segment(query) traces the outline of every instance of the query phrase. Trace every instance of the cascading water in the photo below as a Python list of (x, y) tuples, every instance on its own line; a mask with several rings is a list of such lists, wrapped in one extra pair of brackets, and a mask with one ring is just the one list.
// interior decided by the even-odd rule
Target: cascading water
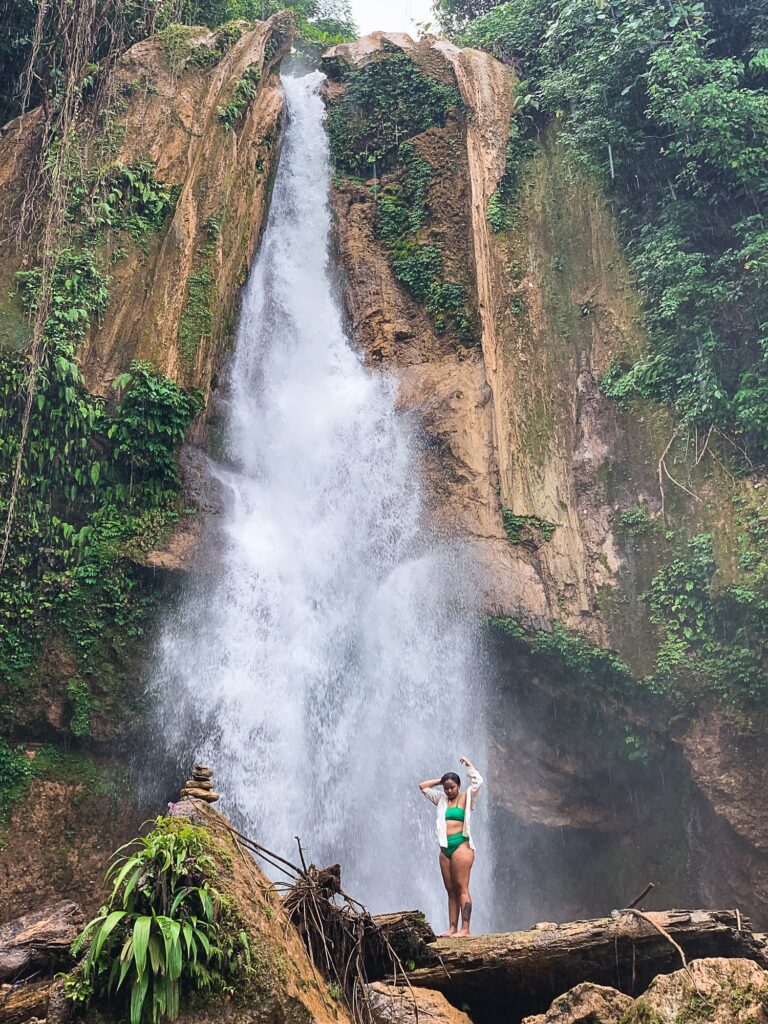
[[(467, 576), (455, 547), (438, 541), (424, 520), (420, 501), (416, 431), (395, 408), (396, 382), (366, 369), (345, 335), (329, 259), (329, 164), (319, 73), (283, 80), (290, 115), (268, 225), (245, 293), (233, 364), (227, 465), (211, 465), (228, 496), (223, 545), (213, 572), (193, 581), (162, 631), (155, 678), (166, 737), (179, 760), (198, 754), (211, 762), (224, 795), (222, 806), (254, 839), (295, 860), (297, 834), (316, 864), (342, 863), (345, 888), (377, 911), (419, 906), (441, 927), (446, 921), (445, 899), (438, 872), (433, 808), (417, 791), (418, 780), (455, 769), (463, 753), (485, 768), (480, 662)], [(483, 894), (491, 860), (481, 800), (475, 822), (478, 856), (473, 881), (477, 925), (488, 925), (491, 911)]]

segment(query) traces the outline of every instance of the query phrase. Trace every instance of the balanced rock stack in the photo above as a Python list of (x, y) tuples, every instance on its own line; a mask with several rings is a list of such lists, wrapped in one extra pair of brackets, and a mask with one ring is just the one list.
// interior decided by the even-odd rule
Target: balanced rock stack
[(214, 803), (220, 799), (220, 795), (214, 791), (212, 770), (202, 764), (196, 764), (193, 769), (191, 779), (187, 780), (181, 792), (181, 797), (191, 797), (203, 800), (209, 803)]

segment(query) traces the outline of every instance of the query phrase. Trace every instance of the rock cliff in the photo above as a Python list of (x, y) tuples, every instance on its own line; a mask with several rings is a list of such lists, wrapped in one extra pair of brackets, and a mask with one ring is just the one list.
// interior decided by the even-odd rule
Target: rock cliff
[[(75, 350), (80, 371), (61, 395), (67, 405), (79, 404), (85, 425), (116, 404), (115, 380), (139, 360), (170, 395), (198, 393), (204, 406), (215, 388), (233, 332), (240, 292), (264, 223), (280, 147), (284, 102), (279, 77), (280, 62), (290, 49), (294, 22), (285, 12), (260, 23), (233, 22), (216, 31), (175, 25), (131, 48), (117, 60), (107, 107), (84, 103), (76, 136), (81, 146), (60, 241), (70, 289), (81, 263), (100, 284), (99, 314), (86, 319)], [(95, 864), (140, 822), (126, 768), (132, 730), (141, 717), (143, 634), (151, 625), (151, 612), (169, 590), (163, 570), (176, 570), (194, 555), (211, 500), (202, 482), (202, 452), (190, 442), (181, 459), (186, 486), (182, 504), (167, 519), (161, 508), (149, 513), (162, 526), (120, 545), (121, 527), (100, 551), (75, 618), (48, 612), (50, 601), (79, 591), (71, 571), (83, 558), (61, 562), (56, 540), (36, 541), (33, 556), (5, 567), (11, 575), (31, 566), (29, 582), (18, 576), (4, 595), (0, 689), (4, 794), (0, 799), (0, 827), (9, 840), (0, 846), (0, 874), (4, 885), (0, 921), (58, 894), (93, 890)], [(29, 298), (20, 283), (39, 260), (37, 232), (25, 238), (18, 230), (20, 208), (40, 144), (41, 110), (32, 110), (0, 132), (0, 188), (3, 231), (0, 243), (0, 356), (5, 374), (27, 342)], [(98, 467), (90, 481), (78, 469), (71, 484), (47, 499), (61, 517), (94, 532), (86, 510), (94, 506), (82, 483), (99, 484)], [(82, 424), (61, 426), (32, 423), (35, 437), (52, 428), (46, 459), (59, 468), (71, 461), (69, 437), (83, 432)], [(104, 430), (96, 437), (82, 436), (96, 452), (105, 451)], [(100, 503), (114, 514), (122, 500), (115, 491)], [(136, 423), (158, 431), (145, 404)], [(200, 442), (206, 417), (198, 417), (188, 437)], [(20, 611), (18, 593), (33, 594), (27, 613)], [(11, 387), (5, 412), (18, 400)], [(37, 409), (54, 400), (40, 393)], [(71, 320), (84, 312), (64, 310)]]
[[(522, 137), (516, 126), (515, 75), (487, 54), (436, 40), (378, 33), (325, 54), (332, 146), (337, 166), (333, 198), (350, 325), (369, 362), (397, 375), (401, 408), (415, 414), (426, 433), (423, 457), (425, 497), (437, 526), (462, 539), (476, 572), (485, 612), (503, 619), (499, 671), (516, 708), (526, 686), (543, 690), (541, 702), (563, 701), (563, 720), (599, 711), (582, 741), (571, 767), (558, 751), (563, 726), (542, 732), (546, 714), (498, 739), (499, 776), (521, 779), (510, 796), (516, 826), (568, 829), (583, 838), (594, 828), (651, 853), (659, 839), (643, 840), (628, 822), (607, 821), (606, 784), (596, 782), (604, 768), (630, 759), (659, 766), (671, 755), (678, 806), (654, 804), (649, 817), (678, 822), (681, 859), (692, 852), (682, 833), (699, 827), (714, 839), (708, 865), (699, 864), (687, 881), (712, 898), (731, 898), (766, 912), (764, 813), (753, 797), (766, 730), (760, 711), (743, 712), (734, 698), (714, 694), (694, 672), (674, 694), (660, 649), (676, 627), (649, 606), (647, 594), (669, 565), (689, 557), (692, 537), (712, 534), (714, 581), (702, 601), (734, 575), (740, 541), (738, 507), (761, 508), (760, 479), (736, 479), (715, 439), (681, 435), (664, 410), (648, 402), (622, 405), (602, 395), (598, 382), (610, 366), (643, 350), (643, 313), (607, 203), (559, 143), (557, 122)], [(371, 113), (388, 77), (406, 68), (455, 90), (455, 100), (426, 123), (400, 110), (399, 152), (383, 150), (372, 129), (354, 128), (358, 156), (334, 142), (335, 125), (353, 108)], [(445, 281), (462, 295), (468, 331), (439, 310)], [(425, 281), (413, 267), (439, 253), (438, 271)], [(641, 769), (628, 789), (660, 793)], [(511, 705), (499, 700), (494, 721), (514, 720)], [(715, 867), (722, 860), (740, 865), (727, 882)], [(617, 727), (624, 758), (604, 745)], [(401, 206), (410, 208), (410, 223), (396, 221)]]

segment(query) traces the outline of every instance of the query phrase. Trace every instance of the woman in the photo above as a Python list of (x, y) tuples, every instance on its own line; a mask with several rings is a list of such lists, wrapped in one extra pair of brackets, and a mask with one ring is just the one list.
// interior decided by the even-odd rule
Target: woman
[[(460, 763), (466, 766), (470, 784), (468, 792), (461, 793), (461, 780), (457, 774), (448, 772), (439, 779), (426, 780), (419, 784), (419, 789), (432, 802), (437, 805), (436, 832), (440, 848), (439, 862), (444, 884), (448, 894), (449, 916), (449, 930), (443, 935), (469, 936), (472, 905), (469, 889), (469, 880), (475, 854), (470, 827), (471, 812), (474, 808), (483, 779), (467, 757), (460, 757)], [(434, 787), (442, 786), (442, 792), (435, 792)], [(459, 931), (459, 913), (462, 925)]]

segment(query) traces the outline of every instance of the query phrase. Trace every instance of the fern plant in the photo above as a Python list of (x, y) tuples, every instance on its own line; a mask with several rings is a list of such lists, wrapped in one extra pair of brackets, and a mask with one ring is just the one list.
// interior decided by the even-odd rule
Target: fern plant
[(88, 924), (72, 948), (75, 955), (88, 946), (84, 959), (66, 984), (69, 998), (85, 1002), (91, 995), (122, 998), (128, 1003), (131, 1024), (175, 1019), (179, 1015), (180, 998), (185, 991), (228, 988), (233, 977), (251, 970), (248, 934), (238, 928), (212, 884), (216, 874), (215, 862), (206, 849), (205, 831), (172, 819), (159, 819), (152, 833), (120, 849), (106, 874), (111, 893), (96, 917)]

